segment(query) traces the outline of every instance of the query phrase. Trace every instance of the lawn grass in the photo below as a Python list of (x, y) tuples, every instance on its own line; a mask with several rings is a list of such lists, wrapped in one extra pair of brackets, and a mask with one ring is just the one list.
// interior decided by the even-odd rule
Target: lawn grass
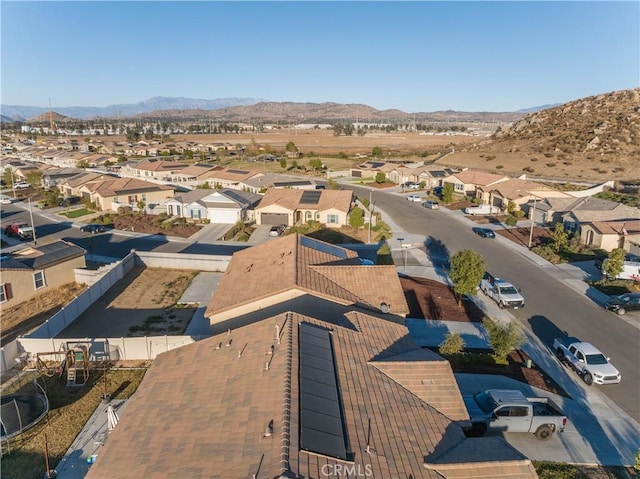
[(93, 213), (94, 212), (85, 208), (78, 208), (80, 209), (73, 210), (67, 211), (69, 212), (60, 213), (61, 216), (64, 216), (71, 219), (73, 218), (77, 218), (83, 216)]
[[(60, 461), (79, 433), (101, 402), (101, 396), (105, 390), (103, 369), (92, 369), (87, 383), (81, 387), (66, 387), (66, 379), (56, 376), (52, 377), (40, 376), (38, 382), (46, 392), (50, 405), (50, 409), (46, 417), (33, 427), (17, 437), (10, 439), (10, 443), (3, 443), (2, 469), (1, 478), (41, 479), (46, 470), (45, 461), (45, 433), (49, 455), (49, 467), (53, 469)], [(146, 369), (140, 369), (111, 369), (106, 372), (107, 381), (106, 390), (114, 399), (129, 398), (135, 391), (144, 377)], [(34, 392), (35, 372), (31, 371), (24, 373), (8, 387), (3, 386), (2, 396), (18, 393), (27, 394)]]

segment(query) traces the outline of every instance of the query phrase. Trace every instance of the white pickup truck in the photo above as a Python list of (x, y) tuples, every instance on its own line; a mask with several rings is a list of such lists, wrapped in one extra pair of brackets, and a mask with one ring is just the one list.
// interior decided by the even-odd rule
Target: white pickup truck
[(485, 204), (481, 205), (468, 207), (464, 209), (464, 213), (468, 215), (486, 215), (497, 214), (501, 212), (500, 208), (496, 206)]
[(483, 292), (486, 295), (492, 299), (498, 304), (500, 308), (509, 308), (518, 309), (524, 307), (524, 299), (520, 292), (520, 290), (510, 283), (500, 278), (497, 278), (486, 272), (480, 283), (480, 288)]
[(564, 431), (568, 419), (551, 399), (544, 397), (526, 397), (520, 390), (505, 390), (493, 389), (480, 392), (472, 396), (463, 396), (472, 425), (466, 432), (468, 436), (483, 436), (487, 430), (506, 432), (529, 432), (534, 434), (538, 440), (544, 441), (550, 439), (554, 433)]
[(553, 347), (559, 360), (568, 365), (578, 373), (586, 384), (590, 385), (594, 382), (597, 384), (618, 384), (621, 380), (621, 375), (617, 369), (611, 364), (606, 356), (590, 343), (584, 342), (575, 337), (565, 336), (554, 339)]

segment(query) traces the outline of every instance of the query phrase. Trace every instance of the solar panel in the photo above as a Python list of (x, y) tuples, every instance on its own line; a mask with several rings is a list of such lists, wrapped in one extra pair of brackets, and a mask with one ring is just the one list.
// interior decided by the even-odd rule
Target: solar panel
[(300, 203), (301, 204), (318, 204), (322, 191), (314, 190), (310, 191), (304, 191), (301, 198)]
[(314, 239), (303, 235), (300, 239), (300, 245), (308, 247), (343, 259), (347, 259), (347, 255), (346, 251), (342, 248), (326, 243)]
[(300, 402), (300, 445), (301, 449), (324, 455), (347, 460), (344, 425), (336, 376), (336, 371), (330, 335), (328, 330), (306, 323), (300, 323), (299, 328), (299, 357), (300, 361), (299, 376)]
[(248, 171), (240, 170), (239, 170), (230, 169), (226, 171), (229, 173), (236, 174), (242, 174), (242, 175), (250, 173)]

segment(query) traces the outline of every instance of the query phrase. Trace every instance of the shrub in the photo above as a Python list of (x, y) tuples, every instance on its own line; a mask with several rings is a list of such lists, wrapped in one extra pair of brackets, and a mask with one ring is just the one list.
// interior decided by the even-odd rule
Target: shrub
[(524, 341), (524, 335), (518, 324), (514, 321), (510, 321), (506, 324), (500, 323), (498, 321), (486, 317), (481, 321), (489, 336), (489, 341), (497, 360), (505, 361), (512, 350), (520, 346)]
[(502, 169), (505, 167), (502, 165), (498, 165), (494, 168), (498, 169)]
[(464, 349), (465, 343), (463, 339), (459, 333), (454, 333), (448, 332), (445, 337), (444, 341), (439, 345), (439, 350), (440, 354), (448, 356), (458, 354)]
[(521, 210), (517, 210), (512, 213), (516, 218), (523, 218), (525, 216), (525, 212)]
[(514, 216), (510, 215), (506, 218), (505, 223), (508, 226), (516, 226), (517, 224), (517, 218)]

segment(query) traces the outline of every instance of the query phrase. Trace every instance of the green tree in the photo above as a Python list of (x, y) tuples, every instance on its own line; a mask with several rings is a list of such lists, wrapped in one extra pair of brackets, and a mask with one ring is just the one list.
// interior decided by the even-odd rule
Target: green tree
[(495, 320), (485, 317), (482, 322), (489, 336), (489, 342), (494, 352), (494, 355), (497, 360), (504, 362), (507, 358), (512, 350), (520, 346), (524, 341), (524, 335), (518, 323), (514, 321), (509, 321), (506, 325)]
[(127, 127), (126, 133), (126, 137), (128, 141), (133, 142), (137, 142), (140, 138), (140, 133), (139, 129), (136, 128), (134, 129), (130, 127)]
[(11, 185), (15, 182), (13, 179), (13, 172), (12, 167), (8, 166), (4, 169), (2, 178), (5, 185)]
[(89, 167), (89, 164), (87, 160), (80, 160), (76, 162), (76, 167), (80, 169), (85, 169)]
[(290, 141), (285, 145), (285, 151), (290, 152), (297, 152), (299, 151), (297, 146), (296, 146), (294, 142)]
[(376, 256), (376, 265), (392, 265), (394, 264), (390, 248), (387, 242), (383, 240), (382, 244), (378, 250)]
[(607, 277), (611, 278), (615, 278), (623, 271), (624, 265), (625, 251), (621, 248), (616, 248), (611, 251), (608, 256), (607, 260), (603, 262), (602, 267), (603, 272)]
[(464, 348), (465, 344), (464, 340), (459, 333), (452, 333), (449, 331), (446, 335), (444, 340), (439, 346), (439, 350), (440, 354), (445, 355), (453, 355), (461, 353)]
[(287, 161), (286, 158), (282, 157), (280, 160), (280, 166), (282, 169), (286, 169), (287, 165)]
[(453, 184), (449, 183), (445, 183), (442, 189), (442, 198), (445, 203), (449, 203), (452, 202), (453, 198), (453, 190), (454, 192)]
[(484, 258), (478, 253), (470, 249), (465, 249), (452, 256), (450, 261), (451, 265), (449, 276), (453, 284), (453, 290), (456, 295), (459, 304), (461, 304), (461, 299), (463, 295), (472, 296), (477, 293), (477, 288), (486, 270), (486, 264)]
[(322, 160), (318, 158), (314, 158), (309, 161), (310, 168), (311, 167), (315, 173), (316, 170), (321, 170), (323, 166)]
[(377, 146), (372, 148), (372, 156), (375, 158), (381, 158), (383, 155), (383, 151), (381, 147)]
[(42, 185), (42, 179), (43, 175), (42, 171), (33, 171), (26, 173), (25, 178), (26, 182), (30, 184), (30, 185), (34, 187), (38, 187)]
[(333, 135), (336, 136), (340, 136), (343, 132), (343, 125), (341, 124), (337, 124), (333, 126)]
[(350, 211), (348, 219), (349, 225), (354, 228), (359, 229), (364, 226), (364, 211), (360, 208), (356, 206)]
[(386, 182), (386, 176), (384, 172), (377, 172), (375, 176), (375, 182), (379, 184), (382, 184)]
[(553, 248), (555, 252), (559, 252), (567, 246), (569, 241), (567, 232), (565, 231), (563, 223), (556, 223), (552, 235), (552, 240)]

